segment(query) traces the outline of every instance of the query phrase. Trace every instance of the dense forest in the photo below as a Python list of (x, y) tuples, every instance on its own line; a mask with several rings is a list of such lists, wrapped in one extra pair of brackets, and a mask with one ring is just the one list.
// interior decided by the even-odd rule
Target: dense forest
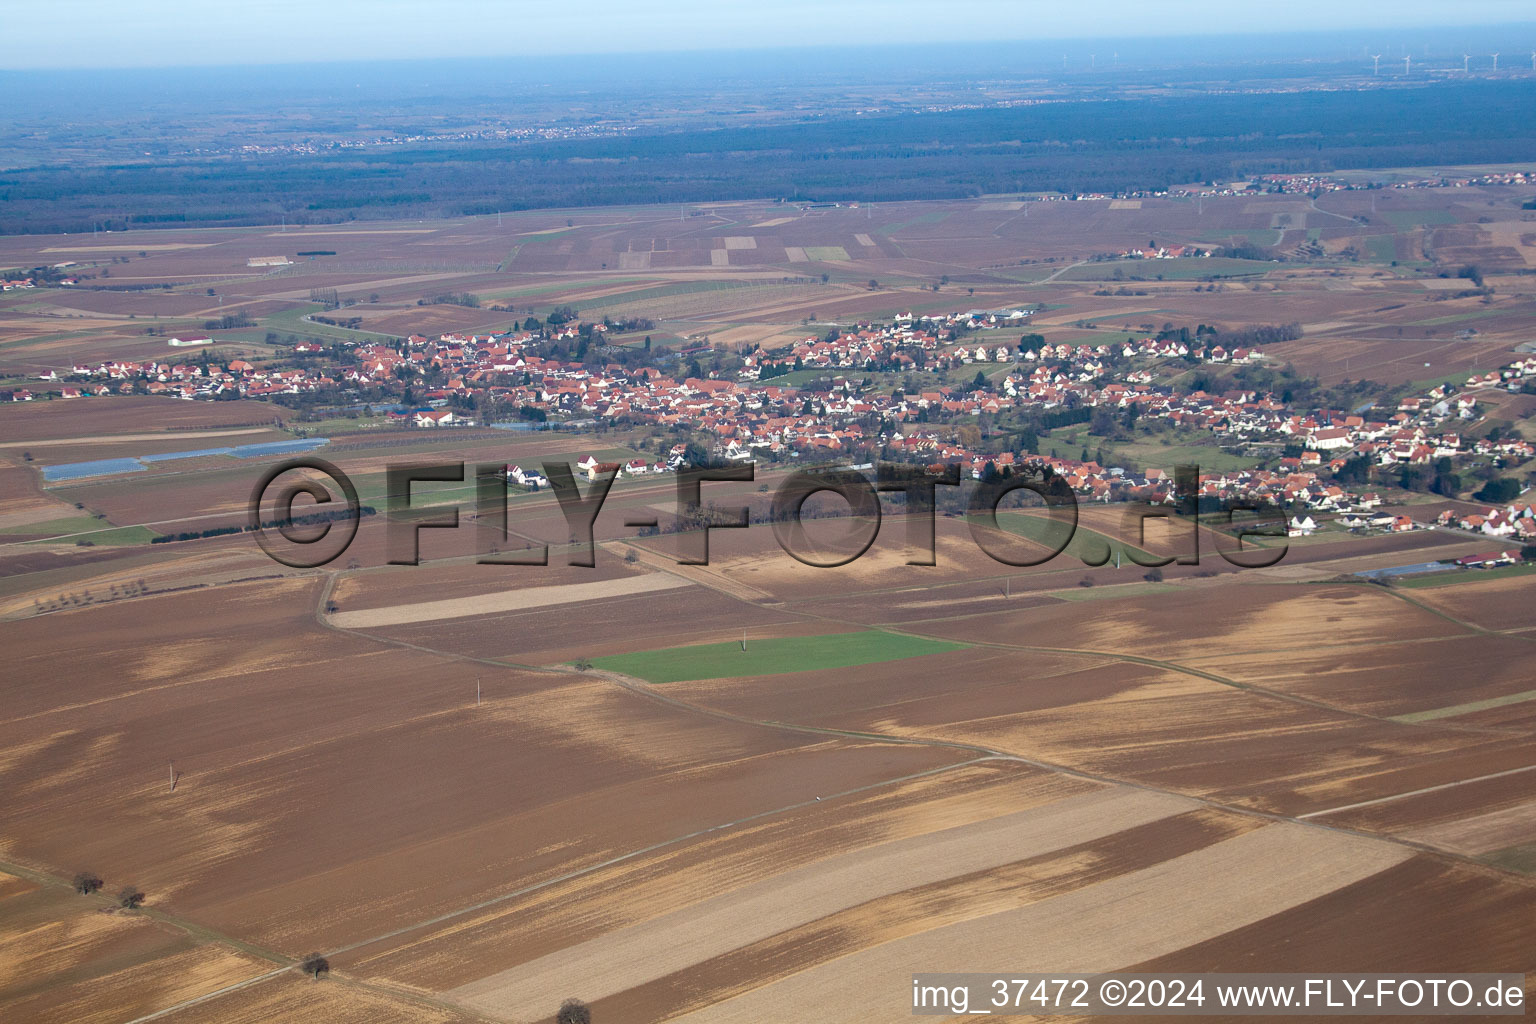
[(1414, 88), (1187, 96), (1172, 98), (1066, 102), (880, 117), (843, 116), (802, 124), (653, 132), (603, 138), (382, 147), (329, 154), (174, 160), (96, 167), (47, 166), (0, 172), (0, 233), (77, 231), (99, 226), (235, 225), (276, 222), (283, 215), (292, 223), (471, 214), (518, 209), (756, 198), (883, 201), (966, 197), (987, 193), (1050, 190), (1064, 192), (1157, 189), (1178, 183), (1235, 180), (1255, 173), (1536, 160), (1536, 82), (1471, 81)]

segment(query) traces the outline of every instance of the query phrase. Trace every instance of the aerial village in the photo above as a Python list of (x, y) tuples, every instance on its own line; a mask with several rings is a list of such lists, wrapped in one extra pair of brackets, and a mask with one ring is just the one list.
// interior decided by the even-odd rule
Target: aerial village
[[(205, 359), (178, 363), (112, 361), (42, 374), (38, 393), (15, 391), (11, 401), (150, 393), (192, 399), (284, 399), (308, 394), (342, 403), (361, 394), (394, 396), (386, 418), (401, 428), (432, 429), (492, 425), (476, 413), (506, 411), (545, 428), (656, 427), (697, 442), (719, 460), (818, 463), (889, 459), (927, 464), (961, 464), (975, 479), (1031, 461), (1050, 467), (1085, 501), (1177, 501), (1171, 467), (1140, 468), (1102, 465), (1085, 451), (1077, 459), (1013, 448), (1016, 433), (956, 429), (1033, 412), (1083, 424), (1093, 416), (1164, 422), (1224, 445), (1268, 441), (1291, 451), (1265, 467), (1199, 473), (1200, 499), (1277, 502), (1291, 512), (1290, 535), (1310, 534), (1323, 513), (1349, 529), (1393, 531), (1454, 527), (1523, 543), (1536, 542), (1536, 511), (1516, 501), (1468, 517), (1446, 512), (1431, 522), (1380, 510), (1381, 496), (1349, 487), (1335, 477), (1352, 462), (1386, 469), (1477, 457), (1501, 466), (1530, 459), (1536, 447), (1519, 437), (1463, 439), (1461, 431), (1478, 417), (1478, 396), (1492, 389), (1518, 390), (1536, 382), (1536, 355), (1400, 400), (1395, 409), (1299, 409), (1258, 390), (1180, 390), (1163, 367), (1263, 365), (1267, 358), (1258, 348), (1224, 347), (1204, 335), (1129, 339), (1120, 344), (1047, 343), (1039, 333), (1016, 334), (1031, 310), (896, 316), (890, 324), (860, 324), (773, 350), (754, 349), (721, 371), (667, 374), (655, 362), (682, 363), (692, 349), (637, 365), (540, 355), (553, 343), (604, 342), (605, 324), (575, 324), (490, 335), (410, 336), (400, 345), (297, 343), (281, 369), (238, 359), (221, 364)], [(628, 476), (676, 469), (685, 445), (658, 445), (657, 458), (618, 466)], [(917, 390), (875, 388), (869, 375), (878, 372), (921, 383)], [(537, 487), (544, 481), (535, 471), (508, 466), (513, 483)], [(589, 456), (578, 467), (590, 477), (608, 469)]]

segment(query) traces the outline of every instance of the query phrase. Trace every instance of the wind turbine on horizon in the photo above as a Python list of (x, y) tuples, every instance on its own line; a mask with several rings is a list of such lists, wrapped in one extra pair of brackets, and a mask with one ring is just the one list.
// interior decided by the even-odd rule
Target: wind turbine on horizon
[(1373, 76), (1379, 76), (1379, 62), (1383, 54), (1376, 54), (1374, 55), (1370, 55), (1373, 62)]
[(1464, 74), (1469, 74), (1469, 67), (1470, 55), (1464, 53), (1463, 58), (1463, 70)]
[(1405, 68), (1404, 73), (1405, 76), (1411, 74), (1411, 54), (1405, 54), (1404, 59)]
[(1496, 52), (1490, 55), (1493, 61), (1493, 70), (1496, 74), (1498, 70), (1498, 61), (1500, 54)]

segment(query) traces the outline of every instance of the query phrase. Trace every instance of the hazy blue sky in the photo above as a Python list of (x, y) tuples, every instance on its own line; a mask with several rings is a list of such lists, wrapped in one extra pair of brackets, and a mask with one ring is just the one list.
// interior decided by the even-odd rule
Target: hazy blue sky
[(103, 67), (262, 63), (348, 59), (512, 55), (534, 52), (601, 53), (820, 45), (1025, 40), (1381, 28), (1384, 46), (1394, 30), (1443, 25), (1471, 26), (1534, 20), (1533, 0), (1489, 0), (1451, 5), (1439, 0), (1285, 0), (1258, 4), (1243, 0), (793, 0), (381, 0), (7, 0), (0, 5), (5, 44), (0, 50), (0, 68)]

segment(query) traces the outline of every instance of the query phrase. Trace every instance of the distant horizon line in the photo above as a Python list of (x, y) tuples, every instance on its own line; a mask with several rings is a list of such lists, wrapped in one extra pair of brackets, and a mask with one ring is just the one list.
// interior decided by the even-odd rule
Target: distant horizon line
[[(994, 37), (938, 41), (875, 42), (850, 44), (840, 41), (812, 42), (790, 45), (728, 45), (637, 50), (597, 49), (548, 53), (504, 52), (337, 59), (327, 57), (263, 60), (193, 61), (158, 63), (88, 63), (61, 65), (56, 62), (19, 65), (0, 63), (0, 74), (54, 74), (302, 68), (378, 67), (384, 65), (464, 64), (503, 61), (541, 63), (591, 57), (637, 60), (657, 57), (769, 55), (828, 51), (929, 51), (959, 47), (991, 49), (1022, 44), (1154, 46), (1170, 42), (1226, 40), (1237, 41), (1334, 40), (1337, 47), (1347, 39), (1356, 47), (1365, 39), (1388, 36), (1381, 44), (1388, 50), (1401, 49), (1404, 38), (1431, 34), (1452, 51), (1461, 48), (1444, 42), (1444, 34), (1452, 31), (1485, 34), (1502, 31), (1523, 31), (1532, 34), (1529, 44), (1536, 52), (1536, 18), (1522, 21), (1468, 24), (1433, 23), (1385, 28), (1304, 29), (1275, 32), (1215, 30), (1207, 32), (1185, 30), (1176, 32), (1127, 36), (1103, 35), (1042, 35), (1012, 38)], [(1262, 59), (1326, 59), (1315, 55), (1291, 54), (1266, 56)], [(1030, 53), (1024, 59), (1040, 59), (1041, 55)], [(1510, 56), (1518, 60), (1521, 55), (1512, 50)], [(1334, 59), (1345, 60), (1345, 54), (1336, 54)]]

